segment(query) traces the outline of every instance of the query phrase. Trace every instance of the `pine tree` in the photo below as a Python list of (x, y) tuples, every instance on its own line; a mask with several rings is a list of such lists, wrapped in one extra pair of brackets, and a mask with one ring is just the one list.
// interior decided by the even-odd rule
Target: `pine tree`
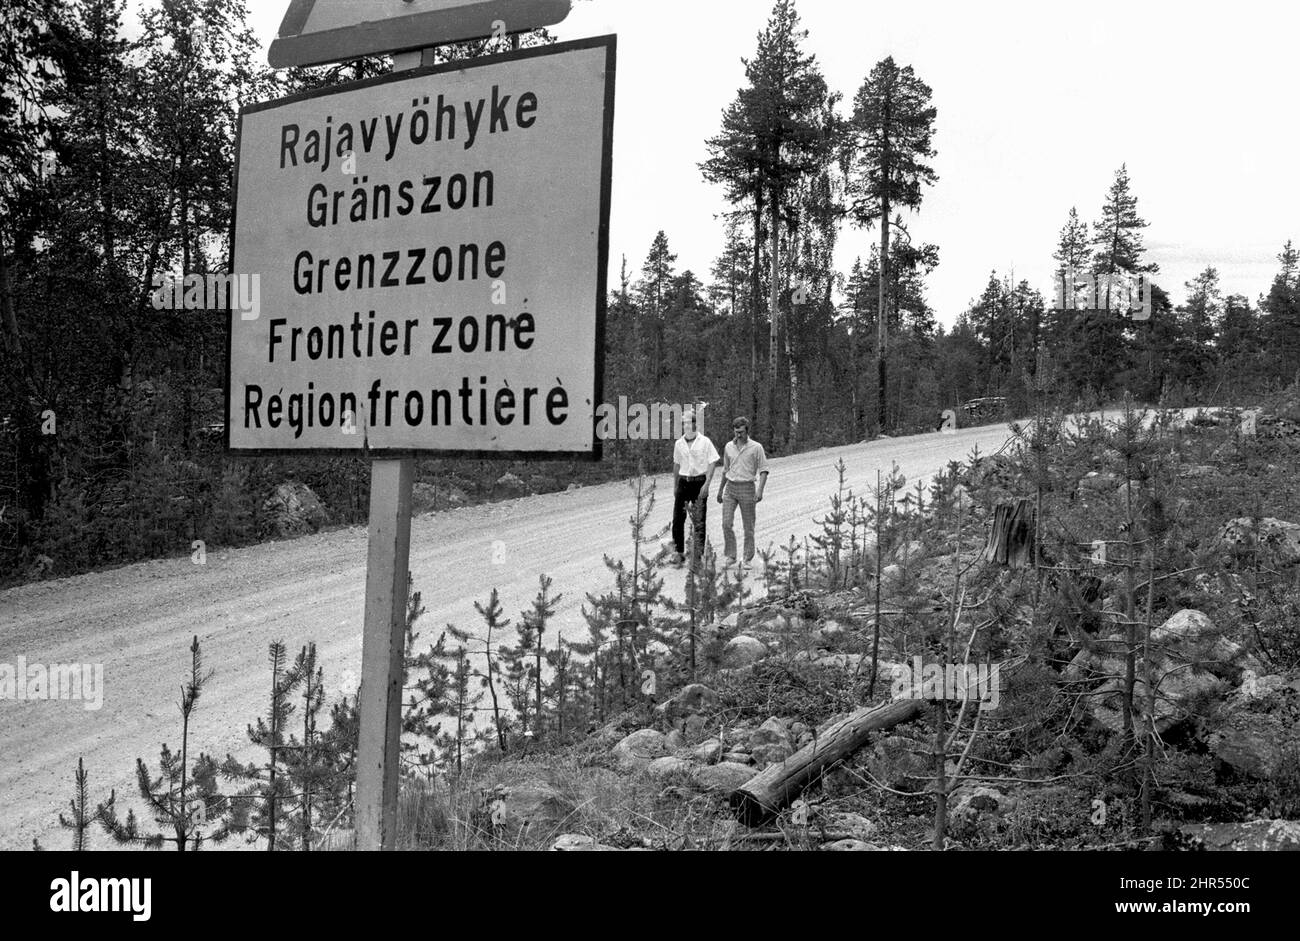
[[(231, 803), (220, 793), (217, 782), (218, 766), (210, 756), (201, 753), (191, 766), (188, 759), (190, 722), (204, 686), (212, 679), (213, 671), (203, 669), (200, 645), (196, 635), (191, 645), (190, 674), (181, 689), (181, 751), (174, 754), (164, 742), (160, 750), (159, 775), (153, 777), (143, 759), (136, 758), (137, 788), (160, 832), (143, 833), (133, 810), (129, 810), (125, 822), (118, 817), (115, 792), (97, 808), (96, 815), (111, 838), (119, 843), (154, 849), (170, 842), (179, 851), (200, 849), (204, 843), (221, 843), (231, 835)], [(222, 821), (211, 828), (210, 821)]]
[(1277, 257), (1280, 267), (1266, 296), (1261, 298), (1259, 306), (1263, 316), (1263, 329), (1277, 364), (1276, 373), (1289, 380), (1296, 372), (1296, 363), (1300, 361), (1300, 252), (1289, 239)]
[(73, 831), (71, 850), (76, 851), (88, 850), (88, 834), (91, 826), (97, 818), (95, 811), (89, 811), (88, 775), (84, 767), (84, 760), (79, 756), (77, 770), (75, 774), (75, 792), (69, 803), (72, 818), (65, 817), (61, 812), (58, 816), (58, 822), (61, 828)]
[(288, 746), (287, 725), (297, 708), (289, 698), (305, 681), (303, 674), (289, 665), (286, 647), (282, 641), (272, 641), (268, 647), (268, 660), (271, 667), (271, 679), (268, 713), (247, 728), (248, 741), (268, 754), (265, 764), (244, 764), (228, 755), (221, 768), (222, 774), (232, 780), (246, 783), (246, 788), (232, 799), (232, 804), (240, 809), (234, 826), (237, 831), (250, 831), (251, 838), (265, 840), (267, 851), (275, 851), (285, 824), (281, 811), (293, 797), (289, 777), (284, 773), (285, 755)]
[[(931, 104), (931, 89), (916, 76), (911, 66), (899, 68), (891, 56), (876, 64), (856, 94), (844, 159), (848, 169), (847, 198), (850, 218), (861, 227), (879, 224), (882, 275), (878, 280), (877, 310), (889, 312), (891, 305), (887, 290), (890, 280), (890, 225), (893, 208), (918, 209), (922, 200), (922, 186), (937, 182), (938, 177), (927, 162), (936, 155), (931, 143), (937, 111)], [(889, 313), (877, 318), (877, 426), (882, 432), (887, 425), (887, 359)]]

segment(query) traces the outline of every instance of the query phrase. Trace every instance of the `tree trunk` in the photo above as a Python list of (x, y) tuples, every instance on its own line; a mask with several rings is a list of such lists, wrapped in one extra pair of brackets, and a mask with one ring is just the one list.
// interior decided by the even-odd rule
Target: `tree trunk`
[(985, 560), (1017, 570), (1033, 563), (1034, 533), (1034, 514), (1029, 500), (1021, 498), (1014, 503), (1003, 503), (996, 508), (985, 551)]
[(812, 742), (785, 761), (768, 767), (730, 795), (730, 804), (738, 819), (749, 826), (756, 826), (778, 813), (821, 774), (865, 745), (871, 734), (915, 719), (923, 715), (925, 703), (919, 699), (906, 699), (881, 705), (866, 707), (820, 730)]
[(749, 416), (752, 422), (758, 420), (758, 363), (757, 314), (761, 299), (761, 232), (763, 201), (760, 191), (755, 197), (753, 256), (750, 313), (749, 323), (750, 329), (750, 369), (751, 399)]
[(878, 283), (878, 337), (877, 346), (878, 368), (878, 393), (877, 414), (878, 432), (883, 433), (887, 426), (887, 388), (888, 294), (889, 265), (890, 159), (889, 135), (890, 123), (890, 105), (886, 100), (883, 111), (883, 144), (881, 174), (881, 236)]
[(770, 217), (771, 270), (770, 275), (769, 298), (770, 323), (769, 336), (768, 389), (768, 441), (775, 440), (775, 420), (777, 373), (778, 369), (779, 307), (779, 272), (780, 256), (779, 233), (779, 199), (774, 193), (769, 207)]

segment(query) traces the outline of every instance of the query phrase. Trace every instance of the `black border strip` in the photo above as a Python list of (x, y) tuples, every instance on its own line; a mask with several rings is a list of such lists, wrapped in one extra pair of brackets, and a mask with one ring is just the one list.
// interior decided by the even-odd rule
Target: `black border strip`
[[(230, 273), (234, 275), (239, 169), (244, 116), (297, 102), (430, 75), (467, 71), (520, 60), (563, 54), (574, 51), (603, 48), (606, 53), (598, 244), (593, 411), (603, 402), (609, 249), (609, 224), (612, 196), (612, 164), (617, 36), (612, 34), (470, 60), (414, 69), (248, 105), (241, 108), (236, 128), (234, 180), (230, 229)], [(596, 433), (597, 421), (592, 422), (592, 447), (590, 451), (517, 451), (425, 449), (317, 448), (232, 449), (230, 442), (232, 423), (231, 373), (234, 317), (238, 314), (232, 307), (227, 320), (226, 367), (224, 381), (225, 405), (224, 450), (232, 457), (354, 456), (378, 459), (423, 458), (453, 458), (518, 461), (575, 460), (594, 463), (603, 459), (603, 443)]]

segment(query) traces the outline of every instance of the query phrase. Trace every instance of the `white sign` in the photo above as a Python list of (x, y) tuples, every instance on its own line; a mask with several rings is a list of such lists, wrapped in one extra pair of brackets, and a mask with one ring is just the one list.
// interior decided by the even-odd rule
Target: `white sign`
[(571, 0), (292, 0), (268, 53), (268, 62), (275, 68), (319, 64), (492, 36), (523, 32), (561, 22), (570, 12)]
[(396, 75), (331, 91), (254, 105), (240, 113), (233, 272), (260, 275), (259, 310), (231, 312), (227, 416), (228, 447), (240, 451), (366, 451), (384, 456), (423, 453), (469, 456), (600, 456), (593, 419), (601, 391), (601, 360), (607, 262), (615, 39), (610, 36)]

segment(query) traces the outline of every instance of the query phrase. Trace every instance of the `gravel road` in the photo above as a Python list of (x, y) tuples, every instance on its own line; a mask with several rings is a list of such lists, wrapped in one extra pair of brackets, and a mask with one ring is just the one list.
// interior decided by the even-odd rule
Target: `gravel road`
[[(68, 837), (58, 831), (56, 813), (67, 808), (78, 757), (84, 757), (95, 802), (117, 789), (120, 807), (139, 807), (133, 775), (137, 755), (155, 765), (160, 742), (179, 746), (178, 692), (188, 666), (190, 638), (197, 634), (214, 679), (199, 702), (192, 725), (191, 749), (251, 759), (245, 729), (267, 707), (267, 643), (282, 638), (292, 651), (315, 640), (332, 690), (347, 670), (359, 675), (366, 552), (366, 529), (357, 527), (233, 550), (209, 547), (204, 566), (186, 556), (38, 583), (0, 592), (0, 663), (103, 663), (103, 707), (92, 712), (76, 701), (0, 701), (0, 849), (28, 849), (34, 836), (48, 848), (64, 848)], [(579, 609), (587, 591), (601, 591), (609, 579), (602, 556), (630, 557), (628, 524), (634, 501), (626, 481), (418, 517), (412, 527), (411, 570), (428, 610), (420, 625), (426, 640), (446, 623), (475, 628), (473, 604), (497, 586), (507, 615), (515, 620), (536, 592), (539, 574), (549, 574), (564, 596), (554, 625), (571, 638), (586, 635)], [(1000, 447), (1010, 433), (1001, 425), (865, 443), (774, 459), (764, 501), (758, 507), (757, 543), (761, 547), (810, 533), (835, 487), (835, 462), (842, 457), (848, 466), (848, 485), (861, 494), (895, 460), (911, 484), (968, 455), (976, 445), (986, 455)], [(660, 476), (652, 529), (663, 527), (671, 513), (671, 475)], [(709, 538), (721, 545), (720, 505), (709, 504)], [(668, 568), (664, 591), (680, 598), (684, 575)], [(107, 838), (97, 833), (92, 844), (104, 848)]]

